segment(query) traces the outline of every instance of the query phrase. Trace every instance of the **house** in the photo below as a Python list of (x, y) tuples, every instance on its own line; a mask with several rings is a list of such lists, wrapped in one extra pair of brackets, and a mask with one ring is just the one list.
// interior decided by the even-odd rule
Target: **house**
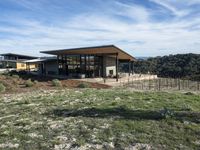
[(33, 64), (29, 66), (29, 68), (26, 67), (28, 67), (26, 63), (25, 61), (33, 59), (36, 59), (37, 57), (30, 56), (18, 54), (11, 53), (8, 53), (4, 54), (0, 54), (0, 56), (2, 56), (0, 60), (0, 68), (5, 69), (9, 68), (11, 69), (15, 69), (19, 71), (20, 70), (35, 69), (37, 67), (36, 64)]
[(46, 59), (39, 61), (39, 69), (41, 74), (46, 75), (57, 75), (69, 77), (89, 78), (94, 77), (114, 77), (118, 80), (119, 67), (119, 63), (124, 62), (128, 63), (129, 73), (133, 72), (132, 62), (136, 61), (136, 59), (132, 56), (119, 48), (113, 45), (108, 45), (104, 46), (89, 47), (79, 48), (67, 49), (57, 50), (45, 51), (41, 51), (41, 53), (48, 54), (56, 56), (51, 59)]

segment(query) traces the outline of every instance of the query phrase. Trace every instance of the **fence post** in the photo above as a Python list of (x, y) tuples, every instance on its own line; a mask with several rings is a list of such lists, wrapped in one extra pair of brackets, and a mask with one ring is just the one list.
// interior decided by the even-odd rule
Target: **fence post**
[(167, 80), (166, 79), (167, 83), (167, 88), (168, 90), (169, 86), (168, 78), (166, 78)]
[(150, 84), (150, 78), (149, 81), (149, 91), (151, 89)]
[(197, 89), (199, 92), (200, 88), (200, 82), (197, 82)]
[(159, 77), (159, 83), (158, 88), (160, 92), (161, 89), (161, 79)]
[(133, 75), (132, 77), (132, 87), (133, 85)]
[(181, 90), (181, 83), (179, 78), (178, 81), (178, 89)]

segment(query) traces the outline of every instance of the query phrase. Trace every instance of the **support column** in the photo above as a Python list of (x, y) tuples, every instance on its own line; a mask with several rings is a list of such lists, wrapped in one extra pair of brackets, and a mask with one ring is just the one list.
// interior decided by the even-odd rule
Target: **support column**
[(68, 73), (68, 69), (67, 64), (68, 66), (67, 61), (67, 55), (64, 55), (65, 61), (65, 67), (64, 65), (65, 69), (65, 74), (67, 77)]
[(118, 54), (117, 52), (116, 55), (116, 80), (118, 83), (118, 79), (119, 77), (118, 72), (119, 68), (117, 67), (119, 67)]
[(132, 76), (134, 73), (134, 62), (132, 60)]
[(131, 66), (130, 59), (128, 63), (129, 67), (129, 75), (130, 77), (131, 70)]
[(85, 53), (84, 58), (85, 65), (84, 68), (84, 72), (86, 78), (87, 76), (87, 72), (86, 74), (87, 68), (87, 59), (86, 61), (87, 57)]
[(59, 55), (57, 55), (57, 61), (58, 71), (58, 75), (60, 75), (59, 62), (60, 64), (59, 59)]

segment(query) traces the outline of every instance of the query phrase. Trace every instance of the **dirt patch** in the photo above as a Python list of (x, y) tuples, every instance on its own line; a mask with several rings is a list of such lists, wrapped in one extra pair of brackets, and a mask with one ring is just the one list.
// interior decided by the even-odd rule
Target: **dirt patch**
[[(106, 85), (97, 83), (93, 83), (82, 81), (73, 80), (69, 79), (65, 80), (60, 80), (62, 84), (62, 87), (54, 87), (52, 84), (52, 82), (53, 78), (47, 78), (43, 77), (33, 76), (28, 75), (26, 78), (25, 74), (22, 78), (21, 76), (18, 77), (10, 75), (0, 75), (0, 83), (1, 83), (6, 87), (6, 91), (3, 93), (14, 93), (29, 92), (35, 90), (39, 90), (41, 89), (48, 90), (60, 88), (78, 88), (80, 84), (87, 84), (89, 88), (95, 88), (99, 89), (106, 88), (110, 88), (111, 86)], [(31, 87), (26, 87), (25, 82), (29, 79), (33, 82), (33, 86)]]
[(104, 84), (94, 83), (92, 83), (83, 81), (71, 80), (63, 80), (61, 81), (63, 86), (65, 87), (72, 88), (76, 88), (81, 84), (87, 84), (89, 88), (108, 88), (112, 87)]

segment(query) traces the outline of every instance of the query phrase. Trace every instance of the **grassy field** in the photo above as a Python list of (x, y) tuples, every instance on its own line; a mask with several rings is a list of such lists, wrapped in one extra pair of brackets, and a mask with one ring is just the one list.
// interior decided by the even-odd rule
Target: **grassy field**
[(125, 89), (68, 89), (64, 90), (40, 90), (28, 93), (10, 94), (4, 94), (0, 95), (0, 149), (88, 149), (164, 149), (180, 149), (191, 150), (200, 148), (200, 95), (191, 93), (135, 92)]

